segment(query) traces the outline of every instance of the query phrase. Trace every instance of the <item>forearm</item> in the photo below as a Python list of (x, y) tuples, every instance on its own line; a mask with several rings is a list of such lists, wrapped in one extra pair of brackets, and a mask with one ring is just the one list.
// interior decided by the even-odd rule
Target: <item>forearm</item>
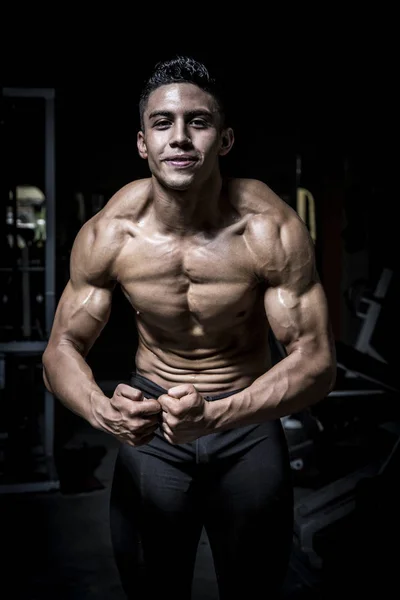
[(92, 406), (93, 399), (97, 396), (104, 396), (103, 392), (95, 382), (92, 371), (85, 359), (71, 344), (65, 344), (54, 347), (48, 347), (43, 356), (43, 374), (44, 382), (48, 390), (70, 410), (81, 417), (88, 421), (91, 425), (95, 426), (97, 422), (93, 419)]
[(332, 389), (335, 378), (335, 369), (329, 356), (324, 359), (317, 360), (312, 356), (308, 356), (296, 351), (279, 362), (242, 391), (227, 398), (209, 403), (211, 425), (210, 430), (217, 431), (240, 426), (260, 423), (269, 420), (275, 419), (298, 412), (316, 403), (325, 397)]

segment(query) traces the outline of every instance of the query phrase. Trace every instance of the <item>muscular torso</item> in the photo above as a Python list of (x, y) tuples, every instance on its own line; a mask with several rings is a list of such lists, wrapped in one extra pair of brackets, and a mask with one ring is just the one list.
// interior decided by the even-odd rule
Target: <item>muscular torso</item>
[(151, 206), (140, 195), (132, 218), (131, 206), (126, 219), (119, 215), (119, 227), (122, 232), (122, 242), (114, 266), (117, 280), (135, 312), (139, 337), (136, 359), (137, 371), (165, 388), (181, 383), (193, 383), (200, 392), (213, 394), (245, 387), (270, 367), (270, 357), (268, 339), (269, 324), (266, 318), (263, 300), (265, 288), (256, 275), (254, 256), (249, 243), (249, 221), (253, 215), (243, 206), (231, 206), (231, 213), (221, 227), (210, 232), (203, 232), (188, 236), (178, 236), (173, 233), (160, 233), (155, 227)]

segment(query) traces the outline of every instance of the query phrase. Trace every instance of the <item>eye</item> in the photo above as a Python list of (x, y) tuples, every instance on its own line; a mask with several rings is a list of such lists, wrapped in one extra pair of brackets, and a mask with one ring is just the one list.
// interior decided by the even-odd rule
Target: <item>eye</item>
[(208, 123), (203, 119), (197, 118), (191, 121), (191, 125), (197, 128), (204, 128), (208, 127)]
[(154, 123), (153, 127), (159, 129), (163, 129), (167, 128), (170, 124), (170, 121), (166, 119), (160, 119)]

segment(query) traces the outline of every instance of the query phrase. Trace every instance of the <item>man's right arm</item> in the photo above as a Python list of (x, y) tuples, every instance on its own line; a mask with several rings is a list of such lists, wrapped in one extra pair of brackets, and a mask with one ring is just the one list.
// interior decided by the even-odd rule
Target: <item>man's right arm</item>
[(93, 374), (86, 360), (86, 356), (106, 324), (110, 315), (112, 296), (116, 281), (113, 275), (115, 257), (121, 248), (122, 240), (118, 240), (119, 232), (109, 223), (104, 227), (99, 227), (95, 220), (85, 224), (78, 234), (71, 252), (70, 279), (61, 297), (57, 308), (49, 341), (42, 360), (43, 364), (44, 381), (48, 390), (73, 412), (87, 420), (92, 426), (115, 436), (118, 440), (133, 446), (138, 446), (148, 443), (153, 437), (159, 423), (160, 404), (156, 399), (144, 398), (141, 391), (123, 383), (118, 384), (111, 398), (107, 397), (95, 382)]
[(104, 395), (94, 379), (93, 374), (86, 360), (87, 354), (108, 321), (111, 309), (112, 295), (115, 284), (111, 276), (113, 258), (111, 248), (93, 223), (87, 222), (78, 233), (72, 249), (70, 265), (70, 277), (58, 304), (49, 341), (43, 356), (43, 372), (45, 385), (65, 406), (95, 426), (93, 411), (93, 402)]

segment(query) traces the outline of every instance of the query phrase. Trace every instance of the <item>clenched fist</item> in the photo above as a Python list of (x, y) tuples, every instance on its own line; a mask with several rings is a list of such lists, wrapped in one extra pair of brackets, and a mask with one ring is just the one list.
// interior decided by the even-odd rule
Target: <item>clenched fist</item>
[(160, 403), (155, 399), (145, 399), (141, 391), (126, 384), (121, 383), (116, 388), (111, 399), (103, 395), (94, 395), (91, 400), (91, 404), (93, 419), (93, 426), (113, 435), (122, 442), (134, 446), (140, 446), (146, 444), (154, 437), (154, 433), (159, 425), (159, 417), (161, 410)]
[(164, 436), (170, 443), (177, 444), (188, 443), (206, 434), (210, 433), (209, 429), (211, 424), (210, 417), (209, 404), (199, 392), (195, 388), (192, 384), (183, 384), (169, 389), (167, 394), (162, 395), (157, 399), (162, 408), (161, 422), (160, 426)]

